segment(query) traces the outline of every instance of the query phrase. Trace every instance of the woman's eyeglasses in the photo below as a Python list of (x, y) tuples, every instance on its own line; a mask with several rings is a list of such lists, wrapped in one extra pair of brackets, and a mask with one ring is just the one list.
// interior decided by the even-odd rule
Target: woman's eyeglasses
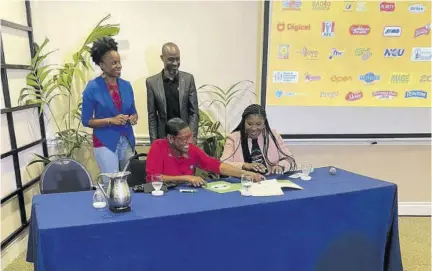
[(187, 143), (188, 142), (191, 140), (193, 135), (191, 134), (190, 134), (186, 136), (174, 136), (175, 139), (181, 142)]

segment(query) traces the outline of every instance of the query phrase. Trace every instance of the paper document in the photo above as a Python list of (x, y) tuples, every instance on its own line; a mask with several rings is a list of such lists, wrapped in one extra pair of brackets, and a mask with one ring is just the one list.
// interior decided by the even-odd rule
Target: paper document
[[(268, 179), (269, 180), (262, 181), (259, 183), (253, 183), (251, 187), (249, 188), (249, 192), (251, 196), (275, 196), (284, 195), (282, 188), (304, 189), (302, 187), (288, 180), (284, 180)], [(242, 189), (241, 192), (243, 192)]]
[(284, 194), (279, 183), (275, 180), (264, 180), (266, 181), (262, 181), (259, 183), (253, 183), (251, 187), (249, 189), (250, 194), (253, 196), (275, 196), (282, 195)]

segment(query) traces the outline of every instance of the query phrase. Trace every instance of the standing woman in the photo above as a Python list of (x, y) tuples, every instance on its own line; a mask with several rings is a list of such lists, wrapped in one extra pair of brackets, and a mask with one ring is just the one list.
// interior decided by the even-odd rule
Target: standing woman
[(93, 128), (93, 137), (94, 155), (100, 169), (101, 173), (113, 173), (123, 169), (129, 158), (133, 156), (135, 147), (135, 139), (132, 126), (137, 123), (138, 117), (135, 105), (133, 90), (130, 83), (120, 78), (122, 66), (118, 49), (117, 44), (112, 38), (104, 37), (94, 42), (91, 51), (91, 56), (94, 63), (100, 67), (102, 71), (102, 75), (88, 82), (83, 94), (82, 113), (82, 122), (84, 126)]

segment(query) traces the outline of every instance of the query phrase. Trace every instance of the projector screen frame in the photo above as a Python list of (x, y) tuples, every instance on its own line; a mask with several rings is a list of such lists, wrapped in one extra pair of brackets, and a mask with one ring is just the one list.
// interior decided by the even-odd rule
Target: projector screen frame
[[(281, 134), (283, 139), (378, 139), (401, 138), (416, 138), (420, 139), (432, 137), (432, 133), (381, 133), (379, 134)], [(264, 15), (263, 22), (262, 64), (261, 67), (261, 92), (260, 90), (261, 98), (260, 100), (262, 108), (266, 108), (267, 81), (268, 67), (268, 57), (270, 17), (270, 7), (271, 9), (270, 1), (264, 1), (263, 6), (264, 4), (263, 15)]]

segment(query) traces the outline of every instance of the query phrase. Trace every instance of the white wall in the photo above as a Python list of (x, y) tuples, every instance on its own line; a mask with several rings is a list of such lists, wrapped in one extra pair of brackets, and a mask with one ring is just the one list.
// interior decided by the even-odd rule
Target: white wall
[[(32, 3), (33, 20), (35, 41), (40, 42), (47, 36), (50, 40), (49, 49), (60, 49), (47, 60), (51, 63), (59, 63), (71, 56), (98, 21), (106, 15), (111, 14), (110, 23), (120, 23), (120, 34), (116, 39), (120, 41), (120, 50), (123, 66), (122, 77), (133, 84), (140, 120), (136, 128), (137, 137), (148, 135), (147, 121), (145, 79), (149, 76), (161, 71), (163, 67), (159, 57), (162, 44), (171, 40), (180, 46), (182, 60), (181, 69), (194, 74), (197, 86), (210, 83), (226, 88), (238, 81), (247, 79), (256, 82), (258, 73), (257, 68), (259, 61), (258, 54), (260, 50), (257, 45), (261, 39), (260, 29), (261, 3), (250, 1), (234, 1), (230, 2), (214, 1), (195, 1), (191, 2), (177, 1), (170, 2), (164, 1), (37, 1)], [(253, 96), (241, 99), (244, 105), (238, 104), (231, 109), (237, 121), (246, 104), (256, 100)], [(199, 97), (204, 101), (204, 96)]]
[[(159, 58), (161, 46), (166, 42), (171, 41), (177, 43), (181, 49), (182, 64), (181, 69), (194, 74), (197, 86), (205, 84), (215, 84), (225, 89), (240, 80), (252, 80), (259, 86), (259, 74), (261, 30), (261, 2), (235, 1), (230, 2), (214, 1), (169, 2), (159, 1), (31, 1), (32, 16), (35, 42), (40, 44), (47, 36), (50, 40), (46, 50), (60, 49), (46, 60), (46, 64), (60, 64), (71, 59), (71, 54), (77, 50), (98, 21), (108, 14), (112, 15), (108, 23), (120, 23), (120, 35), (116, 38), (119, 42), (123, 65), (123, 78), (131, 82), (134, 87), (135, 97), (140, 119), (135, 131), (138, 138), (147, 137), (148, 133), (147, 122), (145, 78), (162, 70), (162, 64)], [(30, 64), (27, 33), (5, 28), (2, 28), (4, 46), (7, 64)], [(41, 136), (35, 111), (31, 109), (14, 114), (16, 135), (19, 145), (29, 143)], [(2, 239), (20, 226), (18, 203), (15, 197), (2, 207)], [(24, 1), (0, 0), (0, 18), (26, 25)], [(21, 175), (24, 183), (39, 175), (41, 168), (37, 166), (26, 168), (34, 153), (43, 153), (39, 145), (20, 154)], [(11, 156), (1, 160), (2, 181), (1, 188), (2, 197), (15, 189), (15, 180)], [(16, 107), (20, 88), (25, 86), (25, 71), (8, 71), (12, 105)], [(241, 97), (230, 110), (230, 118), (237, 117), (236, 124), (245, 106), (256, 99), (252, 96), (248, 97)], [(1, 115), (1, 153), (7, 152), (10, 148), (6, 117)], [(25, 193), (26, 210), (29, 216), (32, 195), (38, 193), (36, 185)], [(47, 137), (52, 137), (54, 130), (51, 122), (47, 128)], [(213, 116), (224, 120), (224, 115), (218, 116), (217, 109), (212, 108)], [(4, 108), (3, 95), (0, 95), (0, 105)], [(93, 76), (100, 74), (97, 68)], [(206, 97), (199, 95), (201, 101)]]

